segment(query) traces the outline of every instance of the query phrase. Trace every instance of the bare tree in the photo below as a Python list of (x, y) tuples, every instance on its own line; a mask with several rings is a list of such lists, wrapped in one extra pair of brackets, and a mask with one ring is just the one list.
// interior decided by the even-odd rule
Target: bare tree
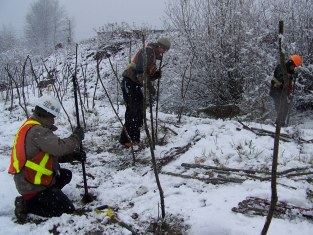
[[(193, 65), (194, 55), (191, 60), (186, 66), (183, 72), (181, 83), (181, 88), (180, 92), (181, 96), (181, 103), (178, 112), (178, 123), (181, 123), (181, 119), (185, 105), (186, 100), (186, 95), (188, 91), (189, 85), (192, 78), (192, 67)], [(189, 69), (189, 74), (187, 74), (187, 73)]]
[(2, 25), (2, 28), (0, 32), (0, 53), (3, 52), (7, 51), (13, 48), (17, 42), (16, 36), (15, 36), (11, 25)]
[(215, 0), (197, 0), (193, 1), (177, 0), (169, 6), (167, 14), (170, 18), (173, 25), (185, 39), (188, 42), (187, 55), (194, 55), (194, 65), (197, 72), (190, 84), (190, 88), (192, 96), (190, 100), (194, 100), (195, 103), (190, 103), (189, 106), (193, 107), (206, 106), (208, 102), (213, 102), (219, 104), (224, 104), (237, 102), (241, 97), (243, 83), (239, 81), (242, 77), (239, 69), (240, 65), (241, 57), (240, 51), (242, 50), (244, 43), (243, 36), (244, 28), (242, 23), (244, 4), (238, 0), (234, 1), (224, 0), (219, 1)]
[(58, 0), (39, 0), (32, 4), (30, 10), (26, 16), (26, 22), (25, 33), (27, 41), (29, 46), (37, 52), (44, 52), (46, 53), (53, 48), (56, 44), (61, 43), (67, 42), (69, 33), (67, 31), (73, 29), (68, 27), (68, 20), (66, 17), (66, 13), (64, 9), (60, 7)]
[[(16, 67), (14, 75), (11, 74), (8, 64), (5, 68), (6, 72), (7, 72), (10, 79), (14, 84), (15, 86), (18, 97), (20, 107), (22, 108), (24, 112), (26, 117), (28, 118), (29, 116), (27, 108), (27, 104), (25, 96), (24, 88), (25, 80), (25, 69), (26, 63), (28, 58), (27, 58), (24, 63), (22, 73), (20, 76), (22, 79), (22, 85), (19, 85), (18, 81), (14, 78), (16, 73), (17, 76), (19, 76), (17, 73), (18, 69)], [(11, 100), (12, 104), (11, 105), (11, 109), (13, 106), (13, 85), (12, 87), (12, 96)], [(21, 88), (21, 92), (20, 90)]]

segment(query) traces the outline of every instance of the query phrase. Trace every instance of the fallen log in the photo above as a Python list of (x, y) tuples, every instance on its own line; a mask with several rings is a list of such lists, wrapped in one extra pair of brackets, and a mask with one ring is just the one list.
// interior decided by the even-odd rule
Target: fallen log
[(179, 177), (187, 179), (194, 179), (199, 180), (208, 184), (214, 184), (214, 185), (218, 184), (235, 183), (241, 183), (245, 181), (244, 179), (234, 178), (205, 178), (188, 175), (178, 174), (180, 173), (166, 172), (162, 172), (162, 174), (164, 174), (172, 176)]
[[(275, 138), (275, 133), (271, 131), (258, 128), (252, 127), (250, 127), (246, 125), (240, 121), (238, 121), (243, 127), (243, 128), (248, 130), (252, 132), (257, 135), (262, 136), (269, 136)], [(287, 134), (281, 133), (280, 136), (280, 140), (287, 142), (291, 142), (294, 141), (300, 143), (313, 143), (313, 140), (306, 140), (300, 137), (295, 138)]]
[[(238, 207), (231, 208), (233, 212), (245, 214), (251, 216), (256, 215), (263, 216), (267, 216), (270, 206), (270, 200), (260, 198), (256, 197), (249, 197), (247, 198), (241, 202), (239, 202)], [(305, 208), (299, 207), (289, 203), (281, 201), (279, 201), (276, 206), (275, 209), (273, 216), (276, 218), (290, 218), (288, 219), (304, 218), (308, 219), (313, 220), (313, 209), (311, 208)]]
[(181, 147), (176, 147), (172, 148), (164, 154), (164, 157), (160, 158), (157, 163), (157, 165), (160, 172), (161, 170), (161, 168), (174, 160), (175, 160), (190, 149), (193, 145), (201, 139), (202, 138), (196, 135), (191, 142)]
[[(240, 121), (238, 121), (243, 127), (243, 128), (248, 130), (252, 132), (257, 135), (262, 136), (269, 136), (275, 138), (275, 133), (273, 132), (261, 129), (250, 127), (246, 125)], [(280, 136), (280, 140), (287, 142), (289, 142), (293, 141), (292, 137), (289, 136), (285, 134), (281, 134)]]
[(252, 170), (240, 169), (234, 168), (220, 167), (210, 166), (208, 165), (194, 164), (183, 163), (180, 165), (186, 168), (199, 168), (211, 170), (216, 170), (230, 172), (242, 172), (250, 174), (255, 174), (257, 173), (271, 175), (271, 172), (269, 171)]
[(292, 168), (279, 172), (276, 173), (279, 175), (287, 174), (294, 171), (303, 171), (313, 168), (311, 167), (303, 167), (301, 168)]
[[(219, 167), (206, 165), (182, 163), (181, 166), (187, 168), (187, 169), (192, 168), (197, 168), (211, 170), (221, 173), (225, 172), (226, 173), (240, 172), (245, 173), (240, 175), (241, 176), (253, 178), (261, 180), (268, 180), (270, 179), (271, 171), (251, 170), (241, 169), (235, 168)], [(303, 167), (299, 168), (293, 168), (279, 172), (276, 174), (280, 177), (285, 177), (290, 178), (298, 176), (311, 175), (313, 174), (313, 172), (309, 171), (305, 172), (307, 170), (311, 169), (311, 167)], [(261, 174), (266, 175), (266, 177), (258, 176), (255, 175), (257, 174)], [(292, 172), (297, 172), (295, 173), (290, 173)]]

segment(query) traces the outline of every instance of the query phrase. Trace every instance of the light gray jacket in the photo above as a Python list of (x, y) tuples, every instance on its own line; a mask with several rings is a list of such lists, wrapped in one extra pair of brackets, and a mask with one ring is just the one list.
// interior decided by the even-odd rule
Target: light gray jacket
[[(25, 141), (26, 155), (27, 159), (31, 159), (35, 156), (41, 151), (48, 153), (53, 159), (53, 166), (54, 176), (52, 182), (49, 186), (50, 188), (55, 182), (55, 177), (58, 173), (60, 168), (59, 164), (59, 160), (62, 160), (62, 157), (72, 153), (79, 150), (80, 142), (79, 138), (77, 136), (73, 135), (67, 138), (62, 139), (53, 133), (57, 128), (47, 119), (40, 117), (34, 114), (30, 117), (42, 124), (40, 125), (36, 125), (30, 128), (27, 133)], [(19, 173), (14, 175), (14, 180), (18, 191), (21, 195), (34, 193), (39, 192), (47, 188), (41, 185), (35, 185), (29, 182), (25, 179), (24, 174), (25, 171), (24, 168)]]

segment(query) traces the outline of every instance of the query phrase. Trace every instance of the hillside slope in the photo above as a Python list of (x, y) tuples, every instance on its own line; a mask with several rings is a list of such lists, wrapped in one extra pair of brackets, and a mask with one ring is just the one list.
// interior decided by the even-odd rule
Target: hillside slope
[[(160, 179), (165, 198), (167, 234), (211, 235), (248, 235), (260, 233), (266, 218), (260, 216), (248, 216), (232, 212), (232, 208), (247, 197), (251, 196), (270, 199), (270, 182), (268, 173), (271, 168), (273, 145), (273, 139), (269, 134), (274, 131), (274, 126), (251, 122), (243, 122), (244, 126), (236, 120), (217, 120), (182, 116), (182, 123), (177, 123), (177, 116), (160, 112), (158, 121), (160, 145), (156, 146), (155, 152), (160, 168)], [(131, 226), (133, 231), (139, 234), (155, 234), (157, 220), (160, 215), (158, 190), (151, 165), (150, 151), (147, 147), (145, 134), (142, 130), (143, 149), (136, 154), (134, 163), (130, 150), (124, 149), (118, 144), (118, 138), (121, 131), (121, 126), (106, 96), (102, 86), (98, 85), (95, 98), (95, 105), (91, 106), (96, 83), (95, 48), (91, 50), (90, 46), (80, 45), (79, 55), (86, 54), (78, 59), (80, 85), (83, 89), (83, 79), (86, 78), (86, 89), (88, 96), (85, 101), (86, 136), (83, 144), (87, 154), (86, 168), (89, 191), (95, 197), (94, 201), (85, 205), (81, 201), (84, 191), (81, 165), (77, 162), (61, 164), (74, 172), (72, 182), (64, 188), (64, 192), (74, 203), (79, 212), (73, 215), (65, 214), (58, 218), (43, 219), (29, 214), (30, 222), (22, 225), (16, 223), (14, 213), (14, 199), (18, 195), (12, 177), (7, 172), (14, 135), (25, 118), (25, 114), (19, 105), (16, 95), (13, 109), (1, 98), (0, 105), (3, 110), (0, 114), (0, 178), (2, 179), (0, 213), (1, 234), (125, 234), (131, 234), (130, 230), (113, 222), (103, 213), (96, 213), (95, 208), (102, 205), (108, 205), (117, 209), (116, 214), (123, 222)], [(278, 180), (278, 199), (300, 207), (311, 208), (312, 204), (308, 193), (312, 188), (311, 169), (312, 155), (313, 123), (309, 117), (310, 113), (307, 113), (289, 127), (282, 129), (285, 138), (280, 142), (279, 162), (278, 171), (282, 172), (291, 169), (298, 175), (290, 176), (282, 175)], [(291, 218), (274, 218), (267, 234), (297, 234), (308, 235), (312, 233), (312, 222), (302, 217)], [(75, 54), (60, 52), (45, 60), (48, 68), (58, 65), (60, 79), (65, 62), (72, 69), (74, 68)], [(60, 87), (66, 87), (62, 102), (73, 125), (75, 125), (73, 96), (69, 76), (61, 81), (68, 81), (67, 85), (56, 84)], [(105, 59), (100, 68), (104, 83), (113, 101), (120, 95), (109, 80), (115, 79), (111, 72), (109, 61)], [(68, 119), (63, 109), (55, 124), (60, 128), (55, 132), (61, 137), (67, 136), (71, 131)], [(121, 71), (128, 57), (120, 51), (112, 58)], [(29, 112), (33, 106), (38, 93), (38, 88), (34, 93), (30, 84), (27, 95)], [(256, 171), (263, 171), (255, 177), (249, 176), (242, 171), (234, 172), (224, 172), (226, 168)], [(125, 109), (124, 105), (114, 103), (114, 107), (123, 119)], [(218, 167), (216, 169), (204, 169), (200, 166)], [(87, 66), (86, 76), (82, 71)], [(255, 130), (264, 130), (261, 133)], [(43, 93), (48, 93), (46, 88)]]

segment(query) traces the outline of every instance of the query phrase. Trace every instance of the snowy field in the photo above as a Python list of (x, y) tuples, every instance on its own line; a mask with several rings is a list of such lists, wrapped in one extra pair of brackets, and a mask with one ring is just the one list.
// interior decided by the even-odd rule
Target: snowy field
[[(271, 199), (270, 180), (247, 179), (240, 183), (213, 184), (206, 180), (215, 177), (208, 170), (197, 168), (186, 168), (182, 164), (198, 164), (210, 166), (270, 171), (271, 167), (274, 139), (269, 136), (260, 136), (245, 128), (236, 120), (216, 120), (203, 118), (183, 117), (181, 123), (177, 125), (177, 116), (159, 112), (159, 139), (164, 141), (162, 146), (157, 145), (155, 153), (158, 160), (170, 156), (175, 156), (173, 160), (163, 166), (159, 175), (165, 198), (166, 218), (182, 228), (183, 234), (194, 235), (245, 235), (260, 234), (265, 221), (264, 216), (247, 216), (230, 210), (247, 197), (252, 196)], [(134, 167), (131, 151), (121, 148), (117, 142), (121, 127), (108, 102), (96, 108), (97, 114), (85, 114), (88, 121), (84, 144), (87, 154), (86, 170), (89, 192), (96, 197), (94, 201), (85, 205), (80, 202), (84, 193), (82, 171), (80, 163), (66, 163), (61, 166), (73, 170), (73, 180), (63, 190), (75, 204), (76, 208), (83, 208), (85, 212), (75, 215), (65, 214), (58, 218), (43, 219), (33, 215), (29, 215), (32, 222), (22, 225), (18, 224), (14, 215), (14, 199), (18, 195), (12, 177), (7, 172), (14, 135), (25, 118), (20, 107), (16, 107), (12, 112), (8, 112), (9, 105), (1, 101), (0, 126), (0, 174), (1, 182), (0, 200), (0, 234), (117, 234), (132, 234), (129, 230), (111, 222), (105, 213), (97, 214), (94, 209), (98, 206), (106, 204), (119, 209), (116, 213), (118, 217), (140, 234), (150, 234), (148, 226), (161, 215), (159, 194), (151, 164), (150, 150), (146, 148), (136, 154), (136, 163)], [(300, 142), (295, 139), (291, 142), (281, 141), (280, 146), (278, 171), (311, 166), (313, 144)], [(300, 207), (312, 208), (312, 203), (307, 196), (307, 190), (313, 188), (306, 178), (310, 178), (310, 174), (306, 177), (278, 178), (278, 193), (279, 201), (284, 201)], [(268, 234), (312, 235), (313, 222), (303, 218), (273, 218)], [(313, 122), (309, 119), (282, 129), (282, 133), (308, 140), (313, 140)], [(61, 137), (65, 137), (71, 132), (63, 111), (55, 124), (60, 128), (55, 132)], [(274, 126), (243, 122), (247, 126), (275, 132)], [(64, 101), (68, 110), (73, 110), (74, 104), (73, 98), (69, 98)], [(124, 115), (124, 106), (120, 106), (120, 116)], [(30, 96), (30, 108), (35, 98)], [(142, 139), (146, 138), (142, 129)], [(184, 179), (181, 175), (190, 176)], [(40, 220), (38, 224), (33, 222)]]

